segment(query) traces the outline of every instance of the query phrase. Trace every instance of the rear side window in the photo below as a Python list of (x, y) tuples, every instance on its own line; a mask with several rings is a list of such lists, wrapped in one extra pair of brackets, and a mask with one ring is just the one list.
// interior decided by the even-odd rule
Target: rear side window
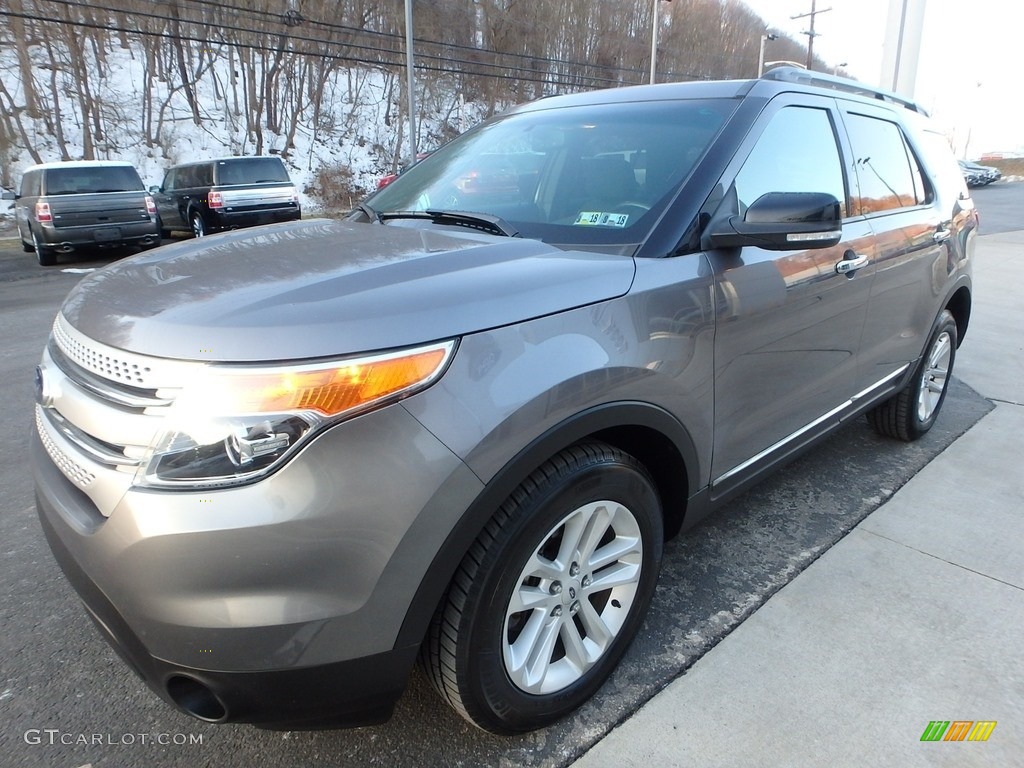
[(143, 191), (142, 181), (134, 168), (129, 166), (73, 166), (64, 168), (46, 168), (45, 195), (50, 196), (72, 194), (84, 194), (135, 191)]
[(910, 207), (927, 202), (927, 194), (919, 165), (908, 147), (900, 127), (893, 122), (857, 114), (849, 114), (846, 119), (860, 186), (860, 193), (855, 198), (855, 212), (862, 215)]
[(175, 187), (180, 189), (189, 188), (207, 187), (212, 186), (212, 173), (208, 164), (201, 164), (181, 167), (177, 169), (177, 173)]
[(772, 192), (822, 192), (832, 194), (841, 204), (843, 217), (847, 215), (846, 198), (841, 160), (831, 120), (827, 111), (823, 109), (793, 106), (784, 108), (774, 115), (736, 177), (735, 187), (740, 209), (744, 210), (764, 194)]
[(40, 191), (41, 171), (29, 171), (24, 176), (22, 181), (21, 196), (26, 197), (35, 197), (40, 195)]
[(280, 159), (273, 157), (255, 157), (221, 161), (217, 163), (217, 186), (264, 183), (290, 183), (290, 179)]
[(954, 191), (960, 198), (967, 198), (969, 195), (964, 177), (954, 156), (950, 144), (945, 136), (935, 131), (926, 129), (921, 131), (916, 135), (921, 139), (918, 143), (923, 159), (937, 182), (943, 187)]

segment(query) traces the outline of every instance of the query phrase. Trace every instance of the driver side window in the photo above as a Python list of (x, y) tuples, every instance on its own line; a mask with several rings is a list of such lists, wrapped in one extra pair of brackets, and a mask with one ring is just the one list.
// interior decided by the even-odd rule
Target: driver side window
[(822, 192), (834, 195), (840, 202), (843, 218), (849, 215), (841, 161), (831, 120), (825, 109), (792, 106), (783, 108), (773, 116), (735, 179), (734, 185), (741, 213), (762, 195), (771, 192)]

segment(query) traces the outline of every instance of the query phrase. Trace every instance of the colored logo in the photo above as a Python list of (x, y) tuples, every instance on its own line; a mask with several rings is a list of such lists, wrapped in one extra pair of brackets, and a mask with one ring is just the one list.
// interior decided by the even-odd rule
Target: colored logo
[(931, 742), (940, 741), (988, 741), (998, 721), (930, 721), (919, 741), (927, 741)]

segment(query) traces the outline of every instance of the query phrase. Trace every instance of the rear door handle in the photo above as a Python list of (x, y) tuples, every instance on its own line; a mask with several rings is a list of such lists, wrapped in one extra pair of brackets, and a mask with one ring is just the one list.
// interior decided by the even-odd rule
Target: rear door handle
[(850, 274), (862, 268), (868, 264), (869, 260), (867, 256), (855, 254), (854, 252), (850, 251), (843, 255), (846, 257), (835, 265), (835, 271), (839, 274)]

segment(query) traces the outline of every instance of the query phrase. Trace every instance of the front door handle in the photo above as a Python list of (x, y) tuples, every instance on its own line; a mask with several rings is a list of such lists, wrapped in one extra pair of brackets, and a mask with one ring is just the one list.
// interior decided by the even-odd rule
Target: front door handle
[(869, 261), (868, 257), (864, 255), (858, 255), (851, 251), (847, 251), (844, 255), (844, 259), (838, 262), (835, 266), (836, 273), (849, 275), (867, 265)]
[(950, 239), (952, 233), (950, 229), (941, 229), (936, 231), (933, 235), (933, 239), (935, 243), (942, 243)]

